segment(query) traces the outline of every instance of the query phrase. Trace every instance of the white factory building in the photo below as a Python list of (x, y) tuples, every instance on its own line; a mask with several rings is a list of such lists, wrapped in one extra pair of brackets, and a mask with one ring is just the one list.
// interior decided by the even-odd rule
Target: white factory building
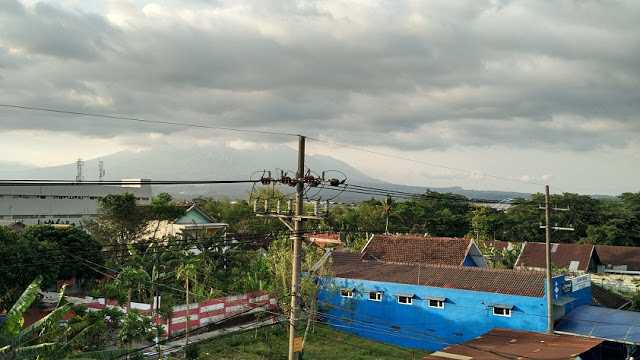
[(99, 199), (110, 194), (132, 193), (136, 198), (139, 205), (150, 205), (152, 194), (150, 184), (145, 184), (145, 179), (126, 179), (127, 184), (119, 185), (101, 185), (76, 183), (72, 186), (48, 185), (29, 186), (17, 185), (0, 185), (0, 225), (9, 225), (17, 223), (22, 223), (26, 225), (41, 224), (80, 224), (80, 220), (85, 217), (94, 217), (98, 214)]

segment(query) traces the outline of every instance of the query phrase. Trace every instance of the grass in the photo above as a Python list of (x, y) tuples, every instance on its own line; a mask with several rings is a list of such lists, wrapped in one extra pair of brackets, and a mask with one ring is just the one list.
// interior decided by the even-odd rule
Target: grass
[[(416, 350), (411, 350), (371, 341), (355, 336), (334, 330), (324, 325), (316, 325), (314, 331), (310, 331), (308, 338), (305, 345), (304, 360), (320, 360), (349, 359), (362, 360), (421, 359), (426, 353)], [(214, 359), (219, 360), (274, 360), (287, 359), (288, 338), (286, 329), (279, 325), (214, 339), (199, 344), (199, 359), (204, 360)]]

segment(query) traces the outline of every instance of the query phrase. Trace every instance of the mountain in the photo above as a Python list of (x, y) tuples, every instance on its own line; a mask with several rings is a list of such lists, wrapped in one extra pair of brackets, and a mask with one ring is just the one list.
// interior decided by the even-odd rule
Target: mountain
[[(156, 180), (216, 180), (259, 179), (265, 169), (272, 171), (272, 176), (279, 176), (279, 168), (293, 176), (297, 161), (297, 153), (287, 146), (279, 145), (263, 149), (238, 149), (217, 145), (200, 145), (186, 146), (165, 145), (142, 151), (123, 151), (99, 158), (85, 161), (83, 171), (86, 180), (97, 180), (99, 159), (104, 162), (106, 173), (105, 179), (114, 180), (129, 178), (144, 178)], [(351, 183), (356, 184), (412, 193), (424, 193), (428, 187), (422, 187), (392, 184), (369, 177), (343, 161), (328, 156), (308, 155), (305, 160), (307, 166), (319, 173), (325, 170), (331, 170), (325, 176), (340, 178), (345, 174)], [(236, 198), (245, 198), (251, 189), (251, 185), (242, 184), (219, 185), (154, 186), (154, 194), (165, 190), (181, 198), (190, 198), (196, 196), (206, 196)], [(76, 163), (57, 166), (33, 168), (10, 166), (0, 163), (0, 177), (6, 179), (51, 179), (74, 180), (76, 175)], [(495, 200), (529, 196), (529, 194), (508, 192), (466, 190), (459, 187), (431, 188), (432, 191), (449, 192), (464, 195), (471, 198), (481, 198)], [(338, 200), (348, 202), (369, 199), (371, 195), (348, 193), (342, 193)], [(330, 190), (320, 194), (325, 199), (335, 193)]]

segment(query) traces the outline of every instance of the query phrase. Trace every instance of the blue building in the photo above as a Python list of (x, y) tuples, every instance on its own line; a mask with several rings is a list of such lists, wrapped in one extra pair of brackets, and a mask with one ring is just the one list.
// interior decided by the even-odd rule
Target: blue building
[[(486, 268), (415, 263), (403, 264), (364, 259), (364, 252), (359, 254), (337, 252), (333, 254), (330, 269), (331, 276), (323, 276), (320, 280), (321, 289), (318, 296), (318, 309), (322, 320), (338, 329), (371, 339), (406, 347), (434, 351), (450, 345), (465, 342), (497, 328), (537, 332), (546, 332), (547, 326), (545, 276), (544, 272), (490, 269)], [(563, 275), (553, 278), (554, 315), (558, 319), (575, 307), (591, 303), (590, 281), (586, 279), (566, 279)]]

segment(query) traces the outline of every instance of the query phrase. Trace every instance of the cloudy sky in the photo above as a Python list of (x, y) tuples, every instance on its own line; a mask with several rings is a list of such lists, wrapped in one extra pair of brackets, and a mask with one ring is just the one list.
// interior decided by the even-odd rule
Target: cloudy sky
[[(0, 0), (0, 103), (133, 116), (148, 119), (303, 133), (326, 142), (310, 142), (309, 152), (335, 156), (374, 176), (392, 182), (430, 186), (463, 186), (467, 188), (540, 191), (539, 183), (551, 183), (557, 191), (609, 194), (640, 190), (640, 4), (637, 0), (511, 1), (390, 0), (386, 1), (204, 0)], [(213, 140), (245, 148), (292, 142), (290, 138), (202, 130), (48, 114), (0, 108), (0, 160), (45, 166), (70, 162), (78, 157), (89, 158), (127, 149), (145, 149), (171, 142), (197, 145)], [(330, 142), (346, 143), (395, 156), (390, 158), (336, 146)], [(396, 157), (416, 159), (421, 163), (400, 160)]]

